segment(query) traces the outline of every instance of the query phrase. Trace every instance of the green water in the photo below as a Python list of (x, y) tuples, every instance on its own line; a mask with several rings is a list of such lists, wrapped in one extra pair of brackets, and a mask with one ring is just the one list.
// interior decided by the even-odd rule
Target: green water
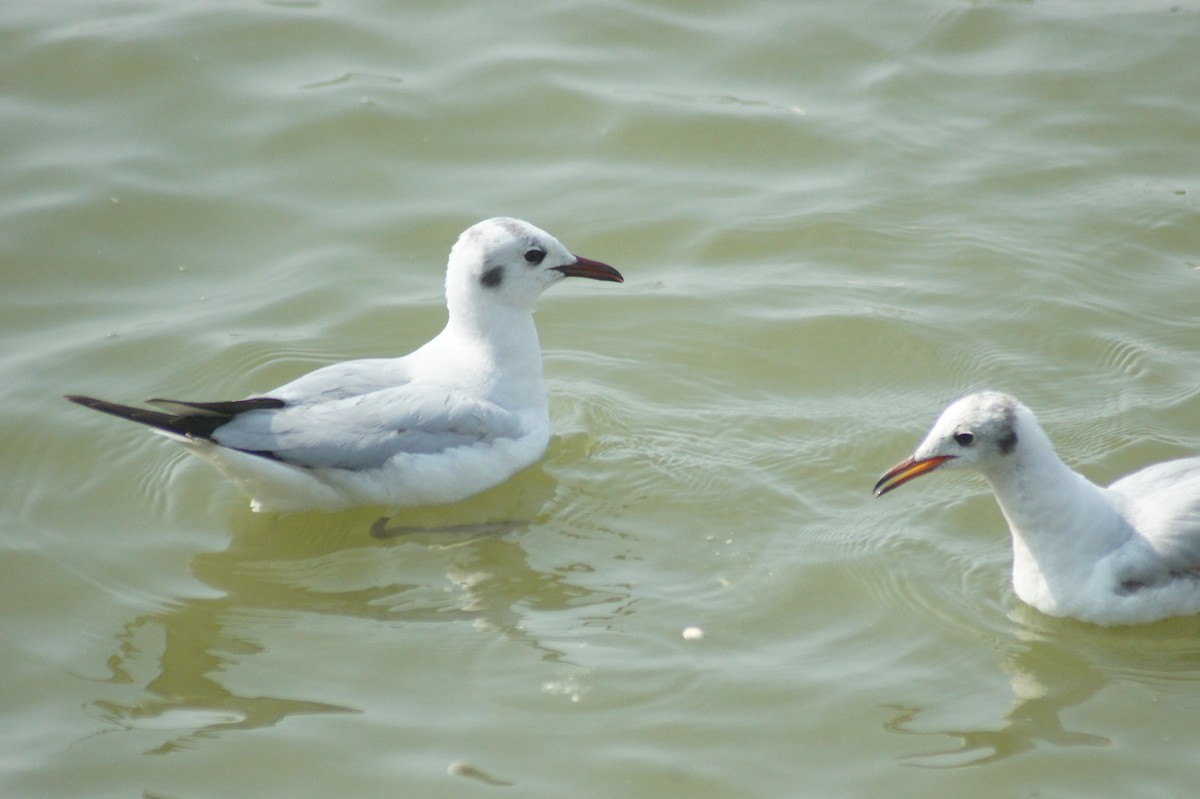
[[(50, 2), (0, 6), (0, 486), (0, 794), (6, 797), (518, 797), (1192, 797), (1199, 779), (1195, 725), (1200, 706), (1200, 618), (1111, 630), (1041, 616), (1012, 597), (1006, 527), (981, 479), (961, 474), (929, 477), (879, 501), (869, 489), (886, 468), (909, 453), (946, 401), (982, 386), (1009, 390), (1035, 409), (1066, 461), (1099, 482), (1200, 448), (1200, 87), (1198, 2), (776, 2), (710, 3)], [(405, 353), (441, 329), (441, 276), (450, 243), (470, 223), (499, 214), (523, 217), (626, 274), (625, 285), (558, 285), (538, 310), (555, 437), (543, 462), (460, 506), (407, 512), (391, 525), (460, 529), (372, 537), (379, 511), (260, 516), (216, 473), (160, 438), (60, 400), (73, 391), (129, 402), (160, 395), (202, 400), (245, 397), (337, 359)]]

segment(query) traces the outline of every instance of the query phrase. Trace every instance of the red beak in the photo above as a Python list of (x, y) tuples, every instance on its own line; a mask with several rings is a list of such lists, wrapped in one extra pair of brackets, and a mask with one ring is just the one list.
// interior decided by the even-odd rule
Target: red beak
[(577, 256), (576, 262), (552, 268), (567, 276), (588, 278), (598, 280), (623, 283), (623, 276), (614, 268), (601, 262)]

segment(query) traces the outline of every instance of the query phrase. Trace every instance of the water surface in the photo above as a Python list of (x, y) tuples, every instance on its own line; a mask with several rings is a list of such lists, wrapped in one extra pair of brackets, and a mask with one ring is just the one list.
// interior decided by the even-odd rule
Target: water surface
[[(1196, 2), (581, 3), (51, 2), (0, 8), (0, 307), (1, 653), (0, 793), (20, 797), (569, 796), (1191, 796), (1196, 786), (1195, 719), (1200, 708), (1200, 618), (1113, 630), (1043, 617), (1011, 595), (1007, 530), (981, 478), (936, 475), (876, 502), (870, 485), (911, 449), (946, 402), (979, 387), (1007, 389), (1035, 409), (1066, 461), (1099, 482), (1199, 448), (1200, 90), (1194, 63), (1200, 11)], [(538, 311), (555, 436), (544, 460), (506, 484), (458, 506), (407, 512), (390, 525), (456, 530), (371, 536), (380, 511), (259, 516), (214, 472), (157, 437), (62, 402), (59, 396), (240, 398), (337, 359), (405, 353), (441, 328), (444, 255), (462, 228), (500, 213), (526, 218), (627, 275), (624, 286), (569, 282), (546, 294)]]

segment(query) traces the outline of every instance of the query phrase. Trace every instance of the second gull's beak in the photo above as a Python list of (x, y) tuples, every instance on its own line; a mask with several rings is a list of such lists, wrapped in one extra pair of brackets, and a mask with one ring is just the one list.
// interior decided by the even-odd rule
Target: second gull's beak
[(874, 488), (874, 496), (878, 497), (921, 475), (933, 470), (947, 461), (953, 459), (955, 455), (944, 455), (923, 459), (910, 458), (893, 467), (884, 474), (876, 484)]

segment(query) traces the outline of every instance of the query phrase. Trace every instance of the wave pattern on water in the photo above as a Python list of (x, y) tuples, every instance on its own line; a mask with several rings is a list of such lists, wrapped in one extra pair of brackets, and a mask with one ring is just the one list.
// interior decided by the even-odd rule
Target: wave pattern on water
[[(0, 632), (15, 645), (0, 708), (12, 721), (0, 783), (13, 795), (222, 795), (221, 774), (250, 775), (259, 794), (444, 795), (452, 777), (487, 775), (528, 794), (659, 796), (885, 795), (897, 791), (1005, 796), (1038, 786), (1083, 795), (1194, 790), (1195, 619), (1114, 631), (1041, 616), (1011, 596), (1006, 525), (980, 477), (938, 474), (877, 502), (870, 489), (883, 470), (909, 453), (948, 401), (981, 387), (1011, 391), (1035, 409), (1065, 460), (1101, 483), (1158, 460), (1200, 452), (1195, 302), (1200, 245), (1194, 2), (1143, 8), (1117, 2), (791, 4), (774, 2), (416, 3), (72, 4), (50, 1), (0, 9), (4, 192), (0, 199), (0, 423), (4, 436)], [(215, 473), (171, 444), (67, 404), (62, 393), (224, 399), (264, 390), (333, 360), (407, 352), (441, 328), (445, 254), (461, 229), (497, 213), (523, 216), (627, 275), (612, 292), (569, 282), (546, 293), (538, 313), (554, 431), (548, 457), (503, 486), (457, 506), (384, 513), (258, 515)], [(1104, 769), (1079, 768), (1103, 746)], [(320, 773), (278, 765), (321, 761)]]

